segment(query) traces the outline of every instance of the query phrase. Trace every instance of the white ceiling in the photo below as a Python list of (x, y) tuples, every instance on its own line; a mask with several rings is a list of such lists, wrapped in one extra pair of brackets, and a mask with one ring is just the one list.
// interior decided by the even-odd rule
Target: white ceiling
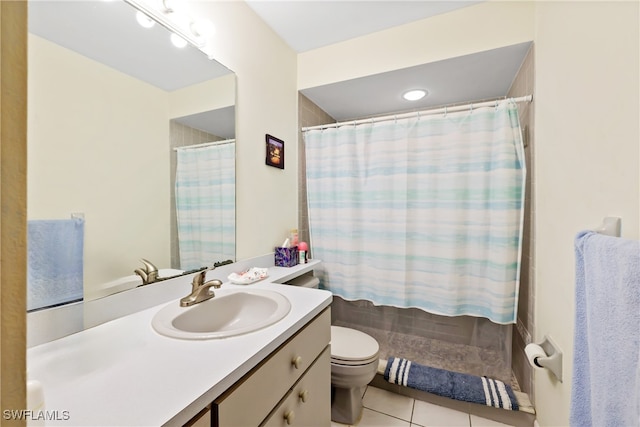
[[(29, 2), (29, 27), (31, 32), (163, 89), (170, 91), (232, 72), (193, 48), (178, 50), (168, 43), (166, 30), (157, 25), (151, 30), (142, 28), (136, 23), (130, 6), (120, 1), (81, 1), (38, 0)], [(527, 43), (357, 79), (314, 88), (305, 88), (302, 92), (338, 121), (382, 114), (505, 96), (510, 85), (529, 47)], [(476, 4), (480, 1), (384, 0), (290, 0), (247, 0), (247, 4), (288, 44), (299, 53)], [(400, 96), (406, 89), (423, 88), (429, 90), (430, 95), (417, 103), (407, 104)], [(204, 124), (214, 121), (209, 116), (202, 122), (196, 117), (188, 124), (215, 133)]]
[(473, 1), (448, 0), (442, 1), (426, 0), (286, 0), (246, 0), (247, 4), (291, 47), (298, 52), (303, 52), (408, 23), (479, 3), (485, 0)]

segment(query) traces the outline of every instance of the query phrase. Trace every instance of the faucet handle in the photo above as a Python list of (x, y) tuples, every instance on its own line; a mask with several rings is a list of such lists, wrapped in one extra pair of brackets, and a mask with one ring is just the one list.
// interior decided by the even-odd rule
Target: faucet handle
[(154, 264), (147, 260), (143, 258), (140, 259), (140, 260), (143, 264), (145, 269), (144, 271), (148, 273), (155, 272), (159, 271), (158, 270), (158, 269)]
[(208, 270), (203, 270), (198, 273), (194, 275), (192, 282), (192, 289), (194, 290), (200, 287), (204, 284), (206, 276), (206, 274)]

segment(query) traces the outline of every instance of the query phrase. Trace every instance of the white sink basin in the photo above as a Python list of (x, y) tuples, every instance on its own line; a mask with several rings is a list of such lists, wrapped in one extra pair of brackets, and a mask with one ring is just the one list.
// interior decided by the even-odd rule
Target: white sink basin
[(219, 289), (215, 291), (215, 297), (190, 307), (180, 307), (179, 302), (175, 301), (159, 310), (152, 319), (152, 325), (156, 332), (169, 337), (193, 340), (201, 340), (216, 339), (240, 335), (264, 328), (277, 322), (283, 318), (289, 313), (291, 306), (289, 300), (281, 294), (273, 291), (259, 289), (251, 290)]

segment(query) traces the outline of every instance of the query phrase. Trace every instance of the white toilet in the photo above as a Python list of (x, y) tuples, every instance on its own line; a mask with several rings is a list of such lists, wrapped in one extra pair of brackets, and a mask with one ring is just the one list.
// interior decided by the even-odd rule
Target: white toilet
[[(367, 334), (357, 330), (338, 326), (331, 326), (331, 421), (346, 424), (355, 424), (362, 414), (363, 407), (362, 402), (363, 388), (375, 377), (379, 362), (379, 344), (374, 338)], [(303, 275), (285, 283), (292, 285), (313, 288), (318, 288), (319, 280), (311, 275)]]
[(379, 347), (378, 342), (372, 337), (360, 331), (353, 329), (336, 326), (331, 326), (331, 382), (332, 388), (331, 417), (332, 421), (345, 424), (355, 424), (362, 414), (363, 407), (362, 402), (363, 388), (374, 378), (377, 371)]

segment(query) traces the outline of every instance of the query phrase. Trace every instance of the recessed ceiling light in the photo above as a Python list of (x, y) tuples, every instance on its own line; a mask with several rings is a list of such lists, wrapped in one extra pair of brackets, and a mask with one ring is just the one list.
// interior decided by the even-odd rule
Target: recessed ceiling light
[(425, 96), (427, 95), (427, 91), (419, 89), (415, 90), (412, 90), (408, 91), (403, 94), (403, 98), (410, 101), (415, 101), (421, 99)]

